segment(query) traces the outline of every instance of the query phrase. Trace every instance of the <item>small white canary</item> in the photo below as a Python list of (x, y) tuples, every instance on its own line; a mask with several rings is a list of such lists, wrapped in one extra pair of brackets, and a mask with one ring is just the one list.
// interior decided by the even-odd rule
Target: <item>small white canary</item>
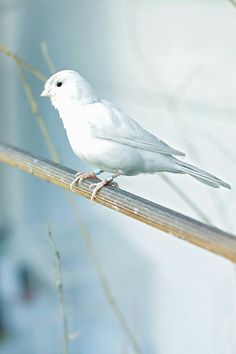
[(231, 189), (230, 185), (224, 182), (220, 179), (194, 166), (184, 162), (173, 156), (185, 156), (183, 153), (171, 147), (155, 136), (141, 127), (136, 121), (125, 114), (108, 101), (99, 98), (86, 80), (76, 72), (71, 70), (63, 70), (51, 76), (47, 81), (41, 96), (49, 97), (53, 105), (58, 111), (61, 118), (73, 151), (84, 163), (95, 166), (97, 170), (87, 173), (77, 173), (75, 178), (71, 185), (71, 190), (76, 182), (80, 183), (86, 178), (94, 177), (104, 172), (108, 172), (112, 173), (111, 177), (91, 185), (93, 189), (92, 199), (96, 197), (97, 192), (106, 184), (111, 183), (115, 185), (113, 181), (117, 176), (124, 175), (131, 176), (143, 173), (169, 172), (173, 173), (188, 174), (203, 183), (216, 188), (221, 186)]

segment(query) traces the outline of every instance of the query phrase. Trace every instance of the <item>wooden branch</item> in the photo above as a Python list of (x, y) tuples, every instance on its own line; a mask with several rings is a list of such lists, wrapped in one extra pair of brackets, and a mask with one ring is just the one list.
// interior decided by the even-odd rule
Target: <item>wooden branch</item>
[[(236, 262), (236, 237), (212, 226), (207, 225), (191, 218), (142, 198), (115, 187), (107, 186), (102, 189), (97, 196), (96, 202), (151, 226), (159, 229), (172, 235), (222, 256), (232, 261)], [(70, 184), (74, 178), (76, 171), (48, 160), (37, 157), (18, 148), (6, 144), (0, 143), (0, 161), (4, 163), (20, 169), (37, 177), (57, 185), (65, 189), (69, 190)], [(74, 192), (84, 197), (89, 199), (91, 196), (90, 184), (96, 182), (96, 179), (83, 180), (82, 186), (74, 186)]]

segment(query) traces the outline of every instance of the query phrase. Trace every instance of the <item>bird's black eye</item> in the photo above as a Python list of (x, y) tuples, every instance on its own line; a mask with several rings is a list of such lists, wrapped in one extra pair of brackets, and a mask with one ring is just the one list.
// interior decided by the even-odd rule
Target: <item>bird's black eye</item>
[(62, 86), (62, 82), (57, 82), (56, 86), (57, 84), (57, 87), (61, 87)]

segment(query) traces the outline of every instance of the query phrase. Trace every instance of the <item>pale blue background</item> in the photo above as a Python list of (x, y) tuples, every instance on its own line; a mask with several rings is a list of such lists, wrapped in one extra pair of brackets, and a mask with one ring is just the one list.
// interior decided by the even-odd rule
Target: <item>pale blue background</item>
[[(111, 100), (140, 123), (171, 145), (187, 153), (187, 159), (232, 184), (233, 191), (211, 189), (186, 176), (169, 176), (199, 207), (207, 216), (210, 223), (236, 234), (235, 209), (235, 181), (236, 53), (236, 8), (227, 0), (188, 1), (94, 0), (26, 1), (0, 1), (0, 41), (46, 75), (50, 75), (40, 49), (40, 42), (45, 39), (57, 70), (68, 68), (78, 70), (95, 88), (99, 96)], [(0, 166), (0, 224), (8, 227), (6, 234), (10, 241), (0, 245), (0, 300), (4, 307), (6, 335), (0, 342), (0, 353), (48, 354), (62, 352), (61, 322), (54, 278), (54, 260), (47, 235), (47, 224), (51, 224), (63, 261), (63, 272), (70, 331), (80, 331), (81, 335), (70, 344), (71, 353), (134, 353), (132, 346), (120, 326), (105, 296), (81, 235), (79, 227), (65, 191), (9, 167)], [(144, 353), (173, 354), (234, 354), (236, 350), (236, 303), (235, 270), (230, 262), (81, 198), (75, 197), (80, 213), (89, 231), (95, 251), (115, 297)], [(44, 157), (50, 157), (35, 120), (30, 111), (21, 83), (18, 69), (12, 60), (0, 54), (1, 93), (0, 98), (0, 139)], [(120, 177), (119, 182), (122, 188), (196, 218), (201, 219), (159, 176)], [(89, 170), (72, 153), (61, 122), (48, 101), (39, 97), (44, 84), (27, 74), (43, 118), (64, 164), (75, 169)], [(22, 289), (18, 274), (22, 267), (26, 268), (34, 285), (31, 299), (22, 298)]]

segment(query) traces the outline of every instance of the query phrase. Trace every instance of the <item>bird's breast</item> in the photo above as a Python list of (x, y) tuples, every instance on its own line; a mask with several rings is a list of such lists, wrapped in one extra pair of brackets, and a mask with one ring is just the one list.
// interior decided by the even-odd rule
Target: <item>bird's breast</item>
[(93, 133), (90, 123), (91, 119), (86, 119), (86, 111), (84, 108), (84, 111), (76, 114), (73, 119), (73, 114), (65, 116), (61, 115), (62, 120), (67, 133), (68, 139), (73, 151), (84, 163), (98, 167), (99, 169), (114, 173), (131, 174), (137, 174), (136, 168), (142, 166), (142, 155), (138, 150), (131, 147), (108, 140), (96, 137)]
[(74, 122), (69, 122), (67, 121), (64, 125), (68, 138), (70, 144), (72, 149), (77, 156), (83, 160), (84, 155), (90, 150), (91, 144), (91, 134), (89, 133), (89, 129), (87, 125), (83, 122), (77, 121), (79, 120), (74, 120)]

